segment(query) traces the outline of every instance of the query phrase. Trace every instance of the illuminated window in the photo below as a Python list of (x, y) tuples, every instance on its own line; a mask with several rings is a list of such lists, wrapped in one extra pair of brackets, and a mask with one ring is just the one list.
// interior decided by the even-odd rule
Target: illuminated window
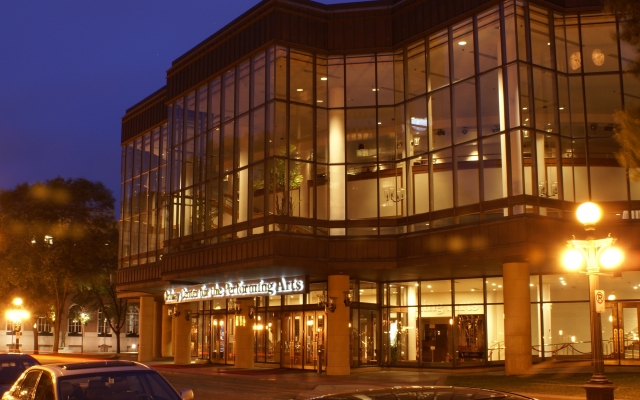
[(126, 317), (126, 332), (128, 336), (137, 336), (139, 332), (139, 310), (138, 306), (129, 306)]

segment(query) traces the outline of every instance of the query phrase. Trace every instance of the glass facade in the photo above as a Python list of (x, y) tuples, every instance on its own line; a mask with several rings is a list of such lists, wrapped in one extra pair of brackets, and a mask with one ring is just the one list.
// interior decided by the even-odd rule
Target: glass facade
[[(527, 212), (552, 217), (563, 217), (563, 200), (611, 202), (635, 199), (639, 190), (614, 159), (617, 145), (613, 137), (613, 112), (636, 98), (640, 83), (625, 72), (627, 49), (612, 38), (618, 27), (614, 17), (602, 15), (562, 15), (527, 3), (508, 1), (391, 53), (340, 55), (314, 54), (279, 46), (270, 47), (169, 104), (168, 122), (122, 146), (122, 267), (155, 262), (162, 252), (275, 231), (337, 236), (395, 234)], [(477, 205), (475, 213), (461, 215), (456, 209), (521, 195), (558, 200), (556, 207), (538, 207), (532, 198), (523, 197), (498, 211)], [(425, 222), (388, 228), (378, 221), (416, 215)], [(179, 237), (181, 245), (162, 247)]]

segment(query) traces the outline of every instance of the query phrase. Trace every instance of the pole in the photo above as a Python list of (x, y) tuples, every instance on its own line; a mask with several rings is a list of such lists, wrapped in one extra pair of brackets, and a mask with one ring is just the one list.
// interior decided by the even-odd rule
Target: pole
[(595, 291), (598, 290), (599, 282), (599, 275), (591, 273), (593, 274), (589, 274), (590, 298), (591, 320), (591, 343), (593, 359), (593, 374), (589, 382), (591, 383), (606, 384), (611, 384), (611, 383), (604, 374), (604, 364), (602, 342), (602, 338), (601, 319), (600, 314), (596, 312), (596, 308)]

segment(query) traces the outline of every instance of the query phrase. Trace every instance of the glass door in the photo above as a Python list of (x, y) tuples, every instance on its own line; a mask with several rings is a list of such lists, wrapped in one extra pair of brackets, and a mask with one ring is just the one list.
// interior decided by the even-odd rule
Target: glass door
[(301, 368), (303, 364), (303, 344), (305, 331), (303, 325), (303, 312), (292, 312), (290, 313), (284, 313), (282, 319), (282, 355), (281, 366), (284, 368)]
[(607, 360), (607, 364), (636, 364), (640, 363), (640, 351), (638, 331), (638, 323), (640, 312), (640, 303), (621, 302), (608, 305), (606, 311), (602, 316), (603, 336), (603, 353)]
[(212, 335), (211, 342), (211, 354), (210, 359), (212, 363), (221, 364), (225, 364), (225, 340), (226, 336), (225, 327), (225, 315), (219, 316), (213, 315), (211, 317), (212, 321), (211, 326), (212, 324), (211, 335)]

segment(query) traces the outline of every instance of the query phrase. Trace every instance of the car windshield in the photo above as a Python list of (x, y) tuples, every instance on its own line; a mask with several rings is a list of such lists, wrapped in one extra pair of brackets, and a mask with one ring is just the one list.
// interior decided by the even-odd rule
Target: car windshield
[(3, 358), (0, 362), (0, 384), (11, 384), (29, 367), (38, 364), (36, 360), (27, 358), (19, 359), (9, 359)]
[(156, 371), (101, 371), (88, 374), (68, 376), (58, 378), (58, 384), (59, 398), (65, 400), (100, 400), (104, 399), (117, 400), (180, 400), (180, 398), (169, 384)]

